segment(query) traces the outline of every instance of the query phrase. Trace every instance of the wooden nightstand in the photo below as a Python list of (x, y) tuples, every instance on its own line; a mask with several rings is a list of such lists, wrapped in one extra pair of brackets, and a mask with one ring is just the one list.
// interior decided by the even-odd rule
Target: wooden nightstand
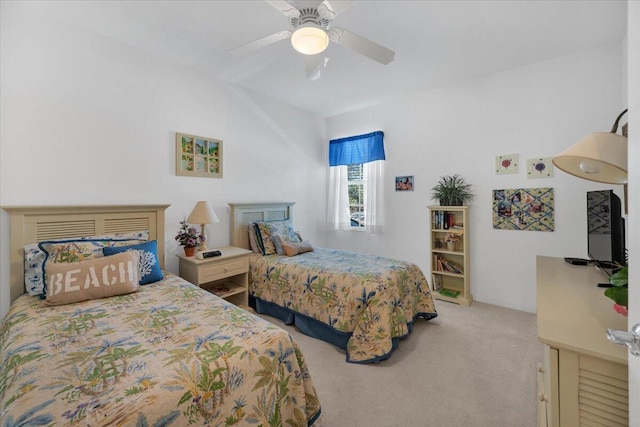
[(217, 248), (222, 252), (221, 256), (201, 260), (194, 257), (187, 257), (183, 255), (177, 255), (179, 259), (179, 276), (192, 283), (215, 294), (236, 305), (248, 309), (248, 284), (249, 256), (253, 251), (231, 246)]

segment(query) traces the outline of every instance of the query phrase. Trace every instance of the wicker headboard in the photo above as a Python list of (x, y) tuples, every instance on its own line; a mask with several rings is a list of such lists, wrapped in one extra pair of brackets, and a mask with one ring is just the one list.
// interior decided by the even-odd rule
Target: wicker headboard
[(264, 202), (260, 203), (229, 203), (231, 210), (231, 245), (251, 250), (248, 238), (247, 224), (261, 220), (265, 221), (274, 220), (292, 219), (292, 209), (295, 202), (275, 202), (271, 203)]
[(2, 207), (10, 216), (10, 297), (12, 302), (19, 296), (25, 292), (24, 277), (24, 246), (46, 240), (80, 237), (143, 230), (149, 229), (150, 233), (149, 240), (158, 240), (158, 255), (160, 264), (164, 269), (164, 211), (170, 204), (160, 205), (133, 205), (57, 206), (32, 206)]

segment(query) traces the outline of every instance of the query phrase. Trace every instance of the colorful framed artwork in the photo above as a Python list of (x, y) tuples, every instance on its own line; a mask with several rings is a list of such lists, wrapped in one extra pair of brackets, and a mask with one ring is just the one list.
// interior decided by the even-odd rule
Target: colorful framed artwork
[(223, 164), (222, 150), (223, 142), (222, 140), (179, 133), (176, 133), (176, 175), (181, 176), (194, 176), (199, 177), (222, 178)]
[(414, 189), (414, 176), (397, 176), (399, 177), (395, 177), (395, 187), (396, 191), (413, 191)]
[(551, 156), (544, 158), (539, 158), (527, 159), (527, 178), (531, 179), (550, 178), (554, 176), (554, 167)]
[(512, 230), (545, 231), (549, 232), (554, 231), (554, 188), (533, 188), (531, 189), (509, 189), (493, 190), (493, 228), (498, 229)]
[(495, 170), (497, 175), (508, 174), (517, 174), (519, 171), (519, 154), (509, 154), (505, 155), (496, 156), (495, 161)]

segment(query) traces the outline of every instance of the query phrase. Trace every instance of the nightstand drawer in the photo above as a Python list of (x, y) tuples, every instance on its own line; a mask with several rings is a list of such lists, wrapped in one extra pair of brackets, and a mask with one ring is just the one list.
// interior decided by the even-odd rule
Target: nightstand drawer
[(204, 283), (248, 272), (248, 259), (245, 258), (237, 260), (232, 260), (225, 262), (221, 262), (201, 268), (199, 276), (199, 283)]

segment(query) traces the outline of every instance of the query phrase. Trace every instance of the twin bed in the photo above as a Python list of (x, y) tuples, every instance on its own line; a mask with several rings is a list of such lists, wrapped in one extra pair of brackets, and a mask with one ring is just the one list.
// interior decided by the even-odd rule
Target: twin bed
[[(258, 253), (252, 256), (249, 275), (250, 305), (258, 312), (279, 318), (287, 324), (293, 324), (304, 333), (331, 343), (345, 350), (347, 361), (353, 363), (370, 363), (388, 359), (401, 340), (409, 335), (414, 321), (420, 317), (428, 320), (437, 316), (429, 286), (423, 273), (415, 264), (388, 258), (316, 247), (310, 251), (291, 256)], [(252, 250), (249, 237), (254, 224), (292, 224), (293, 203), (250, 203), (246, 204), (231, 204), (232, 230), (232, 245)], [(274, 229), (284, 229), (279, 225)]]
[(44, 207), (4, 208), (11, 216), (11, 305), (0, 330), (0, 425), (158, 425), (275, 425), (310, 426), (320, 416), (320, 404), (303, 355), (293, 338), (284, 330), (165, 271), (164, 279), (143, 286), (136, 292), (70, 304), (43, 306), (39, 296), (25, 295), (24, 266), (24, 247), (37, 242), (149, 230), (149, 240), (158, 240), (157, 259), (162, 267), (164, 260), (164, 211), (168, 205), (144, 206)]

